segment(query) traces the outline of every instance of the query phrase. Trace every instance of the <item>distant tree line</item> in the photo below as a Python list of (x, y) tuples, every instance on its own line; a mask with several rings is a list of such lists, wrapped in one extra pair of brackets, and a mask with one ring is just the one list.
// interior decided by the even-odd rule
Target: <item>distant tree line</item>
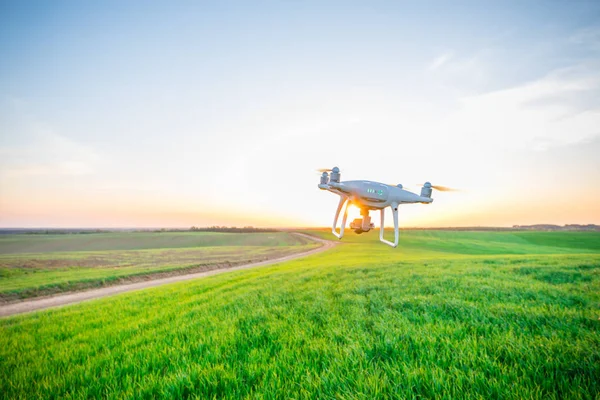
[[(50, 234), (93, 234), (115, 232), (215, 232), (242, 233), (269, 232), (277, 232), (281, 229), (267, 228), (259, 228), (251, 226), (239, 227), (216, 226), (204, 227), (199, 227), (193, 226), (189, 229), (181, 228), (149, 228), (145, 229), (125, 228), (90, 228), (86, 229), (76, 228), (43, 228), (39, 229), (23, 228), (0, 228), (0, 235), (5, 234), (37, 234), (41, 235)], [(563, 226), (548, 224), (539, 224), (535, 225), (514, 225), (511, 227), (485, 227), (481, 226), (471, 227), (441, 227), (433, 228), (411, 227), (402, 227), (401, 230), (433, 230), (456, 231), (519, 231), (523, 230), (538, 231), (600, 231), (600, 225), (590, 224), (568, 224)], [(331, 228), (317, 228), (325, 231)]]
[(519, 231), (523, 230), (536, 231), (600, 231), (600, 225), (589, 224), (585, 225), (575, 224), (568, 224), (563, 226), (547, 224), (538, 224), (536, 225), (514, 225), (511, 227), (487, 227), (483, 226), (465, 227), (403, 227), (402, 230), (429, 230), (452, 231)]
[(54, 235), (61, 234), (83, 234), (106, 233), (113, 232), (112, 230), (100, 229), (65, 229), (61, 228), (49, 229), (36, 229), (16, 228), (12, 229), (8, 228), (6, 229), (0, 229), (0, 234), (12, 234), (45, 235), (50, 234)]
[(269, 228), (259, 228), (251, 226), (239, 227), (216, 226), (206, 227), (200, 227), (192, 226), (188, 231), (197, 232), (217, 232), (240, 233), (244, 233), (267, 232), (277, 232), (277, 229)]
[(593, 224), (567, 224), (563, 226), (548, 224), (538, 224), (534, 225), (514, 225), (512, 228), (522, 230), (532, 230), (555, 231), (600, 231), (600, 226)]
[(157, 233), (164, 232), (217, 232), (240, 233), (273, 232), (279, 231), (278, 229), (270, 228), (259, 228), (251, 226), (239, 227), (216, 226), (204, 227), (199, 227), (193, 226), (189, 229), (181, 228), (151, 228), (143, 229), (121, 228), (103, 229), (93, 228), (87, 229), (51, 228), (47, 229), (11, 228), (0, 228), (0, 235), (5, 234), (28, 234), (45, 235), (68, 234), (93, 234), (119, 232)]

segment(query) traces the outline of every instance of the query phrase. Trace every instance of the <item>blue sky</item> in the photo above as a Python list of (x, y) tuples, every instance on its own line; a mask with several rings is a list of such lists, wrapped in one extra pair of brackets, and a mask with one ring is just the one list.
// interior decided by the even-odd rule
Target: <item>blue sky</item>
[[(408, 207), (400, 219), (407, 225), (506, 225), (541, 222), (568, 223), (600, 222), (600, 193), (590, 182), (600, 182), (600, 165), (589, 149), (600, 149), (600, 3), (596, 2), (387, 2), (52, 2), (0, 2), (0, 226), (180, 226), (217, 224), (238, 225), (328, 225), (337, 199), (316, 189), (315, 168), (340, 166), (345, 179), (364, 178), (410, 186), (425, 180), (465, 189), (458, 195), (441, 194), (432, 207)], [(576, 206), (569, 203), (576, 193)]]

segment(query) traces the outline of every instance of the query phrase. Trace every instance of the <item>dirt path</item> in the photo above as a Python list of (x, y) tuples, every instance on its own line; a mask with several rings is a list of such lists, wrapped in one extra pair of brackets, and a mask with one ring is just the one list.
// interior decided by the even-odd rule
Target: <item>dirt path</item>
[(4, 317), (17, 314), (26, 313), (38, 310), (63, 306), (84, 301), (115, 295), (121, 293), (139, 290), (171, 283), (196, 279), (227, 272), (258, 267), (270, 265), (303, 257), (325, 251), (333, 247), (339, 243), (322, 239), (313, 236), (300, 233), (293, 233), (321, 243), (321, 247), (301, 253), (294, 254), (279, 258), (227, 268), (183, 275), (175, 276), (153, 280), (121, 285), (111, 286), (103, 288), (80, 292), (68, 293), (45, 298), (24, 301), (16, 303), (0, 306), (0, 317)]

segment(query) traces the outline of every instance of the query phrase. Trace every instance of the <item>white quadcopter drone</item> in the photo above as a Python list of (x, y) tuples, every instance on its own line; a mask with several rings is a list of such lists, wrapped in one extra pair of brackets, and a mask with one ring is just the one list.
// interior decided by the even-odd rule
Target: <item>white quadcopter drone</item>
[[(340, 200), (333, 223), (332, 233), (340, 240), (343, 236), (347, 218), (348, 206), (352, 204), (360, 208), (361, 218), (354, 219), (349, 226), (358, 234), (370, 231), (374, 226), (369, 215), (369, 210), (380, 210), (381, 215), (380, 234), (380, 241), (392, 247), (397, 247), (399, 238), (398, 215), (398, 206), (402, 204), (420, 203), (429, 205), (433, 200), (431, 196), (433, 188), (442, 191), (451, 191), (455, 189), (439, 186), (435, 186), (428, 182), (424, 184), (419, 195), (403, 189), (401, 183), (395, 186), (366, 180), (360, 180), (340, 182), (340, 171), (337, 166), (332, 169), (321, 169), (322, 175), (318, 187), (322, 190), (327, 190), (340, 196)], [(393, 242), (384, 239), (384, 211), (387, 206), (392, 208), (394, 223), (395, 237)], [(345, 204), (346, 205), (339, 234), (337, 230), (337, 224), (340, 213)]]

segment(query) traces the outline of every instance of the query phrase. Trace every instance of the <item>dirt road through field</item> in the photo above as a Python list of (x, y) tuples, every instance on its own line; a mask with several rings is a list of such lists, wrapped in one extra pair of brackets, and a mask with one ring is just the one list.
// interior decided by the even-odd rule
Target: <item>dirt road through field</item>
[(114, 295), (126, 292), (134, 291), (166, 284), (196, 279), (231, 271), (260, 267), (270, 265), (295, 259), (322, 252), (334, 247), (339, 242), (321, 239), (313, 236), (300, 233), (293, 233), (321, 243), (321, 247), (308, 251), (274, 259), (232, 267), (190, 274), (128, 284), (111, 286), (103, 288), (80, 292), (68, 293), (40, 299), (31, 300), (0, 306), (0, 317), (4, 317), (17, 314), (26, 313), (38, 310), (63, 306), (80, 302)]

